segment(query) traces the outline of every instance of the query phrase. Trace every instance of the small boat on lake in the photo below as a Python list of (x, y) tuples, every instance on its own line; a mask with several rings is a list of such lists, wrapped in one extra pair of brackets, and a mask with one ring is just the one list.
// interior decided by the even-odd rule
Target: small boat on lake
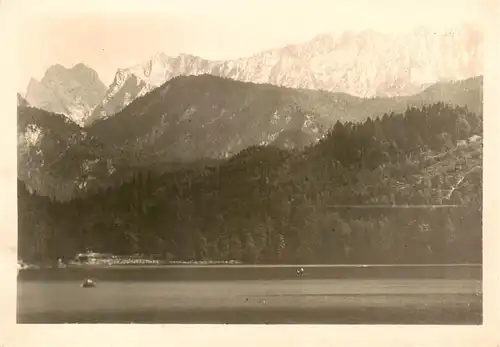
[(86, 288), (91, 288), (96, 287), (96, 283), (93, 281), (89, 279), (88, 279), (86, 280), (85, 281), (85, 282), (81, 284), (81, 287)]

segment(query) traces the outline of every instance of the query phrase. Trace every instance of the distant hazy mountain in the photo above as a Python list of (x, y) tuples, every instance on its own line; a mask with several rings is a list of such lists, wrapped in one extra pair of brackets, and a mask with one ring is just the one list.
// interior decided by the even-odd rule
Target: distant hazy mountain
[(419, 92), (426, 86), (441, 81), (464, 79), (482, 74), (483, 36), (481, 31), (465, 26), (449, 32), (436, 32), (420, 28), (407, 34), (395, 35), (380, 34), (372, 31), (348, 32), (338, 35), (321, 35), (306, 43), (262, 52), (251, 57), (225, 61), (209, 61), (196, 56), (186, 55), (171, 57), (161, 53), (147, 61), (125, 69), (119, 69), (102, 102), (94, 111), (88, 123), (115, 114), (136, 98), (142, 96), (171, 78), (181, 75), (193, 75), (208, 74), (255, 83), (265, 83), (294, 88), (302, 88), (346, 93), (361, 97), (410, 95)]
[(26, 100), (33, 106), (47, 111), (66, 115), (77, 124), (83, 125), (95, 106), (100, 103), (106, 92), (106, 87), (100, 80), (97, 73), (92, 69), (82, 64), (78, 64), (69, 69), (58, 64), (49, 68), (40, 82), (34, 79), (30, 79), (26, 94)]
[(127, 107), (115, 116), (95, 122), (86, 130), (93, 136), (101, 139), (107, 144), (119, 147), (142, 162), (149, 160), (146, 154), (161, 154), (162, 160), (185, 161), (198, 160), (202, 158), (221, 158), (230, 156), (252, 145), (270, 144), (284, 131), (298, 131), (310, 135), (312, 139), (318, 139), (332, 124), (335, 119), (346, 119), (352, 116), (344, 111), (345, 102), (353, 97), (317, 91), (289, 89), (270, 85), (247, 83), (209, 75), (198, 76), (178, 76), (144, 96), (136, 99)]
[(100, 120), (85, 128), (81, 128), (67, 118), (32, 108), (20, 107), (18, 126), (19, 146), (19, 176), (29, 188), (37, 190), (42, 194), (63, 198), (99, 187), (112, 185), (129, 177), (132, 171), (138, 168), (162, 172), (201, 160), (214, 160), (231, 156), (251, 146), (267, 144), (284, 148), (302, 148), (319, 140), (337, 121), (361, 121), (370, 116), (381, 116), (385, 113), (402, 112), (409, 106), (422, 106), (441, 101), (455, 105), (467, 106), (470, 110), (480, 114), (482, 107), (482, 76), (461, 81), (435, 84), (418, 94), (412, 96), (387, 98), (360, 98), (346, 94), (285, 88), (264, 84), (245, 83), (208, 75), (196, 76), (181, 76), (173, 79), (144, 96), (135, 100), (116, 116)]
[[(406, 97), (384, 98), (361, 98), (345, 94), (279, 87), (272, 85), (241, 82), (209, 75), (176, 77), (147, 95), (137, 99), (116, 116), (96, 122), (87, 129), (89, 133), (105, 142), (134, 154), (141, 161), (150, 161), (145, 154), (160, 153), (163, 159), (188, 161), (204, 158), (218, 158), (230, 156), (249, 146), (260, 144), (273, 144), (290, 147), (300, 147), (318, 140), (337, 121), (361, 121), (370, 116), (380, 116), (387, 112), (403, 112), (407, 106), (419, 106), (441, 101), (456, 105), (467, 106), (477, 113), (482, 107), (482, 78), (433, 85), (421, 93)], [(290, 143), (290, 139), (296, 139), (297, 143)]]

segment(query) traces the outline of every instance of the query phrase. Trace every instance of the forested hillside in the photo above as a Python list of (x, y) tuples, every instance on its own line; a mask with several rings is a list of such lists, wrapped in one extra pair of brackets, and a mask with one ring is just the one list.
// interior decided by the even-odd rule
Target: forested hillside
[(303, 150), (287, 150), (271, 146), (251, 147), (230, 158), (201, 169), (181, 170), (160, 175), (145, 171), (136, 175), (133, 181), (86, 198), (77, 199), (64, 203), (30, 194), (19, 180), (19, 255), (23, 260), (35, 262), (71, 256), (88, 248), (101, 252), (155, 254), (165, 259), (188, 260), (240, 260), (251, 263), (406, 263), (481, 262), (482, 168), (482, 114), (475, 114), (463, 108), (438, 103), (420, 109), (410, 108), (403, 114), (391, 114), (361, 123), (337, 123), (320, 142)]
[(159, 174), (187, 167), (200, 167), (199, 163), (231, 157), (250, 146), (270, 145), (285, 149), (302, 149), (317, 142), (337, 122), (361, 122), (391, 112), (403, 112), (409, 107), (423, 107), (439, 102), (466, 107), (472, 112), (480, 113), (482, 105), (482, 76), (460, 81), (434, 84), (420, 93), (411, 96), (390, 98), (359, 98), (347, 94), (277, 87), (272, 85), (245, 83), (208, 75), (196, 76), (181, 76), (171, 80), (142, 97), (136, 99), (117, 115), (94, 122), (91, 127), (82, 128), (63, 115), (54, 114), (31, 107), (18, 106), (18, 151), (19, 155), (18, 176), (29, 188), (44, 196), (55, 197), (66, 202), (77, 196), (87, 196), (107, 187), (115, 187), (131, 179), (133, 173), (144, 169)]

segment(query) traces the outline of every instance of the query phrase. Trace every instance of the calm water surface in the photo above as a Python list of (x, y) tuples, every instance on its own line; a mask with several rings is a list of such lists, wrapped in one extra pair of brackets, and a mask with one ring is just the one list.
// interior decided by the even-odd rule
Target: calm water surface
[[(126, 322), (145, 323), (223, 323), (284, 324), (288, 323), (327, 324), (480, 324), (482, 320), (481, 266), (394, 266), (368, 267), (346, 266), (304, 266), (305, 276), (297, 277), (295, 271), (298, 266), (181, 266), (90, 268), (75, 268), (44, 270), (22, 270), (18, 277), (18, 323), (122, 323)], [(97, 283), (97, 288), (85, 289), (79, 286), (85, 278), (93, 278)]]

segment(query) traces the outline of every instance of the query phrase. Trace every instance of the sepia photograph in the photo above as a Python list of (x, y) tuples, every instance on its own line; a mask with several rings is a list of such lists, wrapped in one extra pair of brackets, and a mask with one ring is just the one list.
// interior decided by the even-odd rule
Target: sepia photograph
[(17, 88), (17, 324), (135, 324), (334, 325), (483, 325), (483, 89), (485, 38), (480, 1), (384, 1), (393, 7), (362, 1), (282, 1), (230, 2), (218, 0), (203, 5), (171, 4), (165, 11), (139, 11), (101, 10), (95, 2), (92, 11), (20, 10), (16, 43), (17, 77), (10, 82)]

